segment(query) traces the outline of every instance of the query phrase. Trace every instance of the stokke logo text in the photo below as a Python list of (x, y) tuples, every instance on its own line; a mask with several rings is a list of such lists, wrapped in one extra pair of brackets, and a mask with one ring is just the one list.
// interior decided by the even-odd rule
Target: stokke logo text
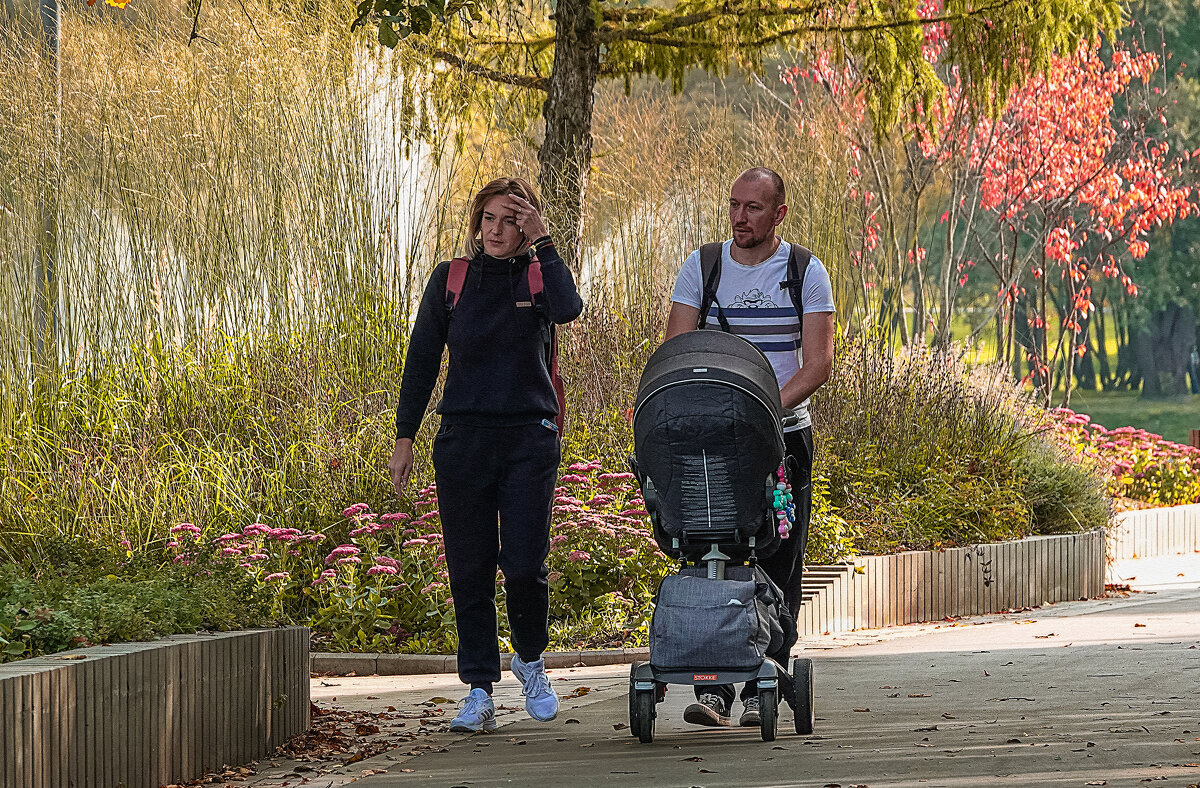
[(715, 674), (693, 674), (693, 681), (717, 681), (717, 675)]

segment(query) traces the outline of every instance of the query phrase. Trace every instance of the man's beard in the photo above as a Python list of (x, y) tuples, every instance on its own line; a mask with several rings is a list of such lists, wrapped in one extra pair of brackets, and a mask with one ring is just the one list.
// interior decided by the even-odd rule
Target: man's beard
[(773, 237), (773, 232), (769, 234), (761, 236), (752, 236), (749, 242), (744, 244), (738, 242), (736, 234), (734, 235), (733, 244), (740, 249), (744, 249), (753, 248), (763, 244), (770, 238)]

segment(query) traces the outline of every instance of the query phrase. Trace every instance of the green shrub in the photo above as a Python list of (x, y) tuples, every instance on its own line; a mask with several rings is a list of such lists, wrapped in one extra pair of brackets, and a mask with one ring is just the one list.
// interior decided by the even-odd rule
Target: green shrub
[(832, 379), (814, 396), (814, 418), (819, 442), (816, 475), (827, 479), (831, 505), (850, 526), (856, 551), (870, 554), (1016, 539), (1035, 533), (1054, 533), (1096, 527), (1106, 523), (1108, 506), (1096, 477), (1037, 434), (1042, 429), (1036, 411), (1002, 368), (970, 368), (950, 349), (938, 352), (921, 346), (894, 355), (884, 343), (862, 334), (839, 342)]
[(67, 565), (55, 572), (11, 563), (0, 565), (0, 661), (109, 642), (150, 640), (170, 634), (189, 633), (199, 630), (223, 630), (274, 624), (270, 597), (243, 573), (218, 564), (185, 566), (157, 563), (144, 554), (135, 559), (111, 557), (101, 562), (94, 552), (86, 564)]

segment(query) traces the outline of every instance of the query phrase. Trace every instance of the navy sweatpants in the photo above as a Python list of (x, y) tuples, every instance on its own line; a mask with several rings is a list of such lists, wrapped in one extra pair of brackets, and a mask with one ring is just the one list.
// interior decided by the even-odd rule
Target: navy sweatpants
[(545, 562), (549, 549), (549, 529), (560, 454), (558, 433), (539, 424), (511, 427), (443, 426), (434, 441), (433, 456), (447, 564), (459, 638), (457, 661), (459, 678), (466, 684), (501, 680), (495, 597), (497, 566), (503, 572), (508, 616), (514, 649), (524, 661), (537, 661), (548, 644), (548, 617), (549, 595)]
[[(802, 599), (802, 581), (803, 559), (808, 539), (812, 498), (811, 482), (814, 446), (811, 426), (785, 433), (785, 451), (792, 461), (788, 468), (789, 482), (792, 487), (795, 506), (795, 522), (789, 538), (782, 541), (777, 551), (758, 563), (783, 592), (790, 618), (786, 617), (782, 623), (785, 637), (782, 645), (777, 651), (766, 654), (787, 668), (791, 649), (797, 639), (796, 618)], [(735, 694), (733, 685), (695, 685), (695, 694), (698, 699), (701, 694), (716, 694), (724, 698), (727, 707), (732, 703)], [(758, 693), (755, 681), (745, 683), (740, 695), (742, 699)]]

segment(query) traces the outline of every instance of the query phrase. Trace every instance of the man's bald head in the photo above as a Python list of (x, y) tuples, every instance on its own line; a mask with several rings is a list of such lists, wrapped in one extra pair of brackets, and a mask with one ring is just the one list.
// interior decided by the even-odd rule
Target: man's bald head
[(777, 172), (765, 167), (754, 167), (746, 170), (738, 176), (734, 183), (742, 182), (759, 181), (768, 185), (774, 200), (774, 207), (786, 204), (786, 189), (782, 178)]

